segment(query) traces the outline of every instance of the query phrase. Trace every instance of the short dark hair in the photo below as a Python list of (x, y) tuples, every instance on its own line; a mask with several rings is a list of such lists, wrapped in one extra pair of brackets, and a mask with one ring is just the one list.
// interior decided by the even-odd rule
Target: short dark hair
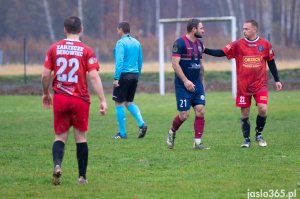
[(77, 34), (81, 32), (81, 22), (80, 18), (79, 18), (75, 16), (72, 16), (68, 18), (64, 21), (64, 26), (67, 32), (68, 33), (73, 34)]
[(196, 28), (197, 30), (199, 23), (200, 23), (202, 22), (198, 19), (190, 19), (187, 24), (187, 31), (188, 33), (192, 31), (193, 28)]
[(128, 22), (120, 22), (118, 26), (118, 29), (122, 29), (122, 30), (125, 34), (130, 33), (130, 26)]
[(257, 21), (256, 21), (253, 19), (248, 19), (250, 20), (246, 20), (245, 23), (250, 23), (250, 24), (258, 29), (258, 25)]

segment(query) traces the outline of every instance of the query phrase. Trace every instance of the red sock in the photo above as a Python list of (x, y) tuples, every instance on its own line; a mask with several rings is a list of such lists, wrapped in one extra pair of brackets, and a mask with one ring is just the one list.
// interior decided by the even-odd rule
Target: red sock
[(180, 121), (182, 120), (178, 117), (180, 116), (178, 115), (173, 119), (172, 128), (171, 128), (174, 133), (177, 131), (184, 121)]
[(204, 129), (204, 126), (205, 122), (204, 117), (197, 117), (196, 115), (194, 123), (195, 136), (196, 140), (197, 138), (201, 139)]

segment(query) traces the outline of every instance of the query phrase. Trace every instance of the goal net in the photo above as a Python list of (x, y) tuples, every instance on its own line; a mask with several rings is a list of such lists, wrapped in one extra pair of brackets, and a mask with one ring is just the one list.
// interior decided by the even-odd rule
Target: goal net
[[(164, 37), (164, 28), (166, 24), (175, 23), (181, 23), (186, 22), (192, 18), (170, 18), (168, 19), (159, 19), (159, 85), (160, 95), (165, 95), (165, 60), (164, 53), (165, 49), (164, 48), (165, 44)], [(230, 22), (231, 30), (231, 41), (235, 41), (236, 39), (236, 31), (237, 33), (236, 24), (236, 17), (232, 16), (224, 16), (222, 17), (196, 17), (203, 22), (216, 22), (225, 21)], [(236, 60), (232, 59), (232, 94), (235, 99), (236, 93), (236, 74), (235, 61)]]

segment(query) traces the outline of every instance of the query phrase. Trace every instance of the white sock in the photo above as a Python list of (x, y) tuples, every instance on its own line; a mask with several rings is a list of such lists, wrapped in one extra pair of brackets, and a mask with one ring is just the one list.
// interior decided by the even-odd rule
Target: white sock
[(195, 141), (196, 145), (202, 144), (201, 143), (201, 138), (195, 138)]

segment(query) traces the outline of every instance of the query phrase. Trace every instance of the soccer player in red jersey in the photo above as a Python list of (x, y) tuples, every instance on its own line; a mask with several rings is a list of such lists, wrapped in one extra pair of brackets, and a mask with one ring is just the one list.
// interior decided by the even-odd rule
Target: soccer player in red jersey
[(50, 108), (52, 104), (52, 98), (49, 91), (51, 72), (54, 71), (52, 83), (52, 87), (54, 92), (53, 101), (54, 124), (55, 138), (52, 148), (53, 162), (54, 164), (53, 177), (52, 181), (55, 186), (61, 184), (61, 177), (62, 173), (61, 166), (63, 160), (65, 143), (67, 142), (69, 128), (73, 126), (75, 140), (77, 148), (77, 156), (79, 173), (78, 184), (87, 184), (86, 173), (88, 161), (88, 147), (86, 134), (88, 130), (90, 99), (86, 77), (88, 73), (93, 88), (99, 99), (100, 107), (99, 111), (102, 116), (108, 111), (101, 80), (98, 73), (99, 68), (99, 64), (95, 55), (91, 48), (82, 43), (79, 39), (80, 34), (83, 30), (80, 18), (73, 16), (64, 21), (64, 32), (67, 38), (56, 43), (51, 46), (48, 51), (45, 60), (42, 75), (42, 81), (43, 93), (42, 100), (44, 108)]
[(229, 44), (222, 49), (215, 50), (206, 48), (203, 53), (220, 57), (225, 56), (229, 59), (236, 59), (237, 89), (236, 106), (241, 108), (241, 123), (243, 135), (245, 140), (241, 147), (246, 148), (250, 147), (250, 123), (249, 119), (251, 102), (251, 98), (254, 97), (258, 110), (258, 114), (256, 120), (255, 137), (260, 147), (266, 147), (267, 143), (262, 136), (262, 132), (266, 123), (267, 113), (268, 94), (267, 85), (268, 80), (267, 78), (266, 61), (275, 81), (276, 91), (280, 91), (282, 88), (274, 58), (275, 55), (271, 44), (266, 40), (258, 36), (258, 23), (254, 20), (247, 20), (243, 26), (243, 33), (245, 37)]

